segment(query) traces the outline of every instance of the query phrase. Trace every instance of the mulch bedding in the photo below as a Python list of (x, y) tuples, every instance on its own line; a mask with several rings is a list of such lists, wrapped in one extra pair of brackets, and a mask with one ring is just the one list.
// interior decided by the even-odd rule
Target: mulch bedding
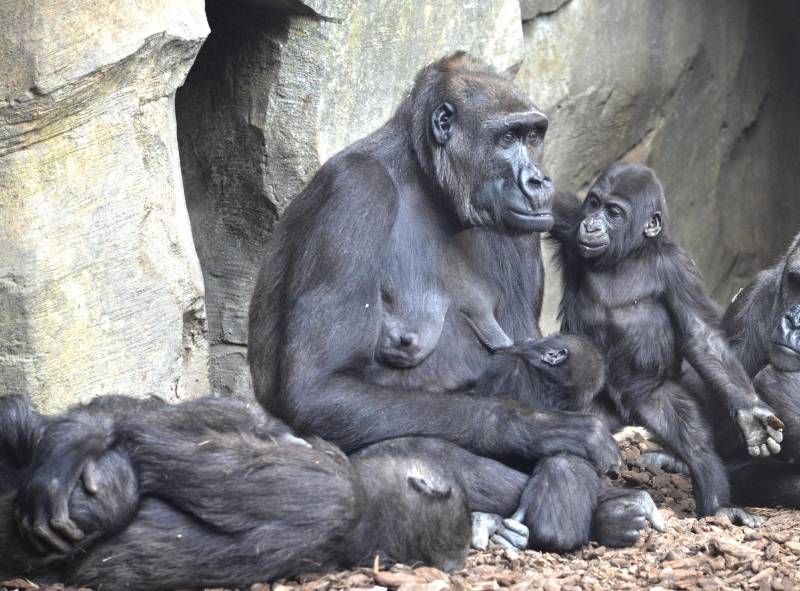
[[(466, 570), (448, 574), (429, 567), (412, 568), (398, 564), (387, 571), (364, 568), (324, 575), (311, 575), (295, 580), (253, 585), (246, 591), (333, 591), (341, 589), (417, 591), (522, 589), (542, 589), (549, 591), (640, 589), (719, 589), (800, 590), (800, 512), (782, 509), (754, 509), (766, 525), (758, 530), (733, 526), (724, 518), (694, 519), (690, 482), (686, 476), (666, 473), (656, 468), (639, 469), (635, 464), (640, 452), (653, 446), (636, 432), (621, 442), (625, 464), (613, 484), (649, 490), (667, 522), (667, 532), (659, 533), (648, 529), (633, 548), (611, 549), (593, 544), (575, 552), (562, 555), (532, 551), (517, 552), (492, 546), (487, 551), (470, 553)], [(28, 580), (0, 583), (0, 589), (66, 589), (62, 586), (39, 587)]]

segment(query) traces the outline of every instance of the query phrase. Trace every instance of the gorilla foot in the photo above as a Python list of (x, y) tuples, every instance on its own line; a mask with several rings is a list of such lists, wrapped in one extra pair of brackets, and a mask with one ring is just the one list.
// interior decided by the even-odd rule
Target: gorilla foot
[(633, 545), (639, 538), (641, 533), (648, 521), (656, 531), (665, 531), (665, 524), (663, 518), (649, 494), (644, 491), (639, 491), (627, 489), (608, 489), (602, 493), (593, 519), (592, 528), (593, 538), (601, 544), (610, 547), (627, 547)]
[(759, 528), (763, 527), (763, 522), (759, 517), (739, 507), (721, 507), (715, 512), (715, 516), (727, 517), (733, 525), (744, 526), (752, 528)]
[(670, 453), (663, 451), (649, 451), (641, 454), (638, 465), (643, 468), (654, 467), (671, 473), (682, 474), (690, 476), (690, 471), (688, 465)]
[(528, 543), (529, 529), (514, 516), (508, 519), (502, 519), (499, 515), (479, 512), (472, 512), (472, 531), (471, 546), (476, 549), (485, 550), (488, 546), (489, 541), (512, 549), (519, 550), (525, 549)]

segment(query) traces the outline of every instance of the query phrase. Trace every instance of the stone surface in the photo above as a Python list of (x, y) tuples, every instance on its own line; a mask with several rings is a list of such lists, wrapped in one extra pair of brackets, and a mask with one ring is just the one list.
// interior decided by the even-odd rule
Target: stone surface
[[(793, 188), (800, 182), (796, 156), (800, 147), (800, 87), (793, 72), (800, 57), (800, 44), (793, 38), (800, 7), (790, 1), (769, 3), (683, 0), (670, 2), (572, 0), (568, 2), (522, 2), (523, 6), (547, 6), (537, 18), (524, 22), (525, 59), (516, 79), (550, 117), (546, 161), (558, 187), (583, 192), (605, 166), (620, 158), (642, 161), (656, 169), (666, 189), (674, 237), (691, 252), (704, 274), (709, 291), (722, 304), (787, 246), (800, 225), (800, 213)], [(555, 314), (559, 282), (551, 264), (547, 270), (547, 295), (542, 322), (544, 332), (558, 329)]]
[(22, 392), (30, 394), (39, 408), (51, 411), (102, 393), (156, 394), (172, 400), (207, 390), (207, 351), (202, 279), (184, 201), (176, 135), (174, 96), (208, 31), (201, 0), (139, 0), (135, 3), (106, 0), (23, 0), (0, 3), (0, 381), (3, 393)]
[(206, 6), (212, 32), (184, 86), (177, 94), (178, 128), (185, 188), (194, 237), (204, 274), (207, 296), (212, 381), (215, 392), (251, 397), (245, 354), (247, 315), (254, 277), (276, 218), (327, 158), (353, 141), (374, 130), (390, 116), (403, 93), (409, 89), (416, 71), (434, 59), (461, 48), (473, 52), (502, 70), (513, 70), (521, 61), (522, 29), (518, 0), (395, 2), (378, 9), (372, 0), (346, 2), (331, 0), (282, 1), (254, 0), (239, 4), (210, 0)]

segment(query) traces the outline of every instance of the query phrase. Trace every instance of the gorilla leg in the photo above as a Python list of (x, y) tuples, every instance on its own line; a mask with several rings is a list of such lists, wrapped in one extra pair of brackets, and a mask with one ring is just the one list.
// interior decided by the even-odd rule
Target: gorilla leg
[(737, 507), (731, 506), (728, 476), (722, 460), (714, 449), (712, 431), (699, 403), (677, 383), (667, 380), (644, 396), (630, 396), (623, 401), (623, 406), (632, 410), (632, 416), (654, 433), (661, 443), (689, 466), (695, 492), (696, 512), (699, 516), (712, 515), (726, 515), (733, 523), (756, 527), (760, 525), (760, 519)]

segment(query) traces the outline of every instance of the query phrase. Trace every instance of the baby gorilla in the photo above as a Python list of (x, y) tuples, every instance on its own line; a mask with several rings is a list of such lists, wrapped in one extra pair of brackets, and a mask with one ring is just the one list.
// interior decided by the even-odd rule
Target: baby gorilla
[[(441, 265), (426, 265), (430, 272), (421, 271), (418, 264), (412, 267), (401, 260), (390, 259), (389, 272), (381, 281), (382, 325), (376, 357), (382, 364), (397, 368), (408, 368), (418, 366), (431, 354), (438, 343), (448, 310), (452, 308), (463, 314), (482, 344), (493, 351), (509, 347), (514, 343), (495, 319), (494, 310), (497, 301), (487, 281), (483, 280), (478, 271), (485, 262), (480, 260), (481, 254), (475, 246), (474, 235), (480, 229), (469, 229), (459, 233), (451, 240)], [(444, 269), (443, 275), (439, 275), (438, 269)]]
[[(104, 397), (54, 418), (41, 417), (22, 396), (0, 397), (0, 576), (0, 580), (21, 576), (108, 589), (165, 589), (212, 586), (235, 586), (362, 564), (371, 564), (377, 554), (383, 563), (420, 561), (447, 570), (463, 568), (471, 527), (463, 490), (423, 454), (410, 450), (400, 455), (390, 443), (376, 443), (348, 459), (337, 448), (316, 438), (307, 442), (293, 436), (287, 427), (258, 408), (232, 399), (202, 399), (173, 406), (154, 400), (144, 401), (123, 397)], [(50, 507), (51, 519), (42, 510), (61, 488), (72, 490), (67, 507)]]
[[(541, 461), (536, 468), (560, 469), (562, 475), (547, 493), (553, 496), (574, 499), (585, 497), (587, 502), (575, 502), (572, 507), (587, 507), (615, 498), (624, 498), (627, 508), (633, 508), (629, 525), (611, 536), (607, 535), (616, 519), (616, 515), (600, 511), (595, 514), (591, 529), (581, 530), (578, 524), (591, 522), (590, 515), (581, 515), (575, 510), (561, 513), (555, 521), (546, 507), (528, 502), (528, 498), (537, 493), (536, 479), (532, 479), (522, 492), (519, 507), (505, 522), (497, 515), (473, 513), (473, 546), (484, 547), (490, 536), (495, 543), (525, 547), (519, 541), (519, 523), (527, 524), (534, 547), (549, 549), (570, 549), (579, 546), (589, 539), (602, 539), (606, 546), (629, 546), (637, 540), (646, 522), (661, 532), (664, 528), (663, 519), (647, 492), (612, 488), (608, 483), (596, 477), (576, 478), (582, 471), (594, 472), (583, 460), (564, 454), (559, 454)], [(618, 419), (612, 409), (597, 397), (605, 384), (602, 354), (586, 339), (575, 335), (557, 334), (538, 339), (528, 339), (496, 353), (489, 368), (474, 385), (472, 392), (479, 396), (513, 399), (534, 410), (558, 410), (588, 413), (604, 418), (611, 428), (617, 427)], [(568, 532), (580, 532), (576, 538), (568, 539)]]
[[(564, 285), (560, 314), (563, 331), (584, 335), (606, 355), (607, 392), (624, 421), (644, 425), (660, 439), (661, 443), (688, 465), (695, 487), (698, 515), (725, 515), (735, 523), (754, 526), (760, 523), (756, 517), (731, 504), (727, 472), (715, 448), (706, 410), (728, 413), (736, 422), (752, 455), (778, 454), (782, 435), (771, 409), (759, 400), (744, 370), (719, 329), (719, 310), (705, 293), (701, 277), (689, 255), (667, 237), (667, 211), (662, 186), (651, 169), (637, 164), (618, 163), (609, 167), (595, 182), (582, 205), (574, 195), (562, 194), (557, 200), (557, 221), (551, 236), (559, 243)], [(704, 386), (703, 401), (691, 395), (682, 382), (685, 372), (696, 372)]]

